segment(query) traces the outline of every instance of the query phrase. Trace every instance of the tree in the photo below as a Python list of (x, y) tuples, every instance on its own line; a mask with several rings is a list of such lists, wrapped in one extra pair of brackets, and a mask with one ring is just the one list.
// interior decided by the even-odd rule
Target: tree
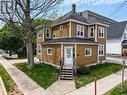
[(0, 49), (1, 49), (7, 52), (8, 50), (11, 56), (12, 51), (13, 52), (17, 53), (18, 49), (22, 47), (23, 43), (22, 39), (20, 37), (17, 33), (13, 32), (10, 32), (10, 31), (7, 25), (5, 25), (0, 31)]
[(17, 31), (21, 36), (26, 46), (27, 54), (28, 63), (28, 67), (30, 67), (31, 68), (34, 64), (34, 60), (32, 44), (32, 38), (35, 30), (35, 26), (33, 24), (34, 19), (42, 17), (47, 17), (45, 16), (51, 15), (52, 11), (50, 10), (52, 10), (62, 2), (64, 0), (0, 0), (1, 2), (0, 1), (1, 6), (0, 11), (1, 12), (0, 15), (0, 20), (1, 20), (7, 23), (8, 25), (12, 30), (13, 31)]

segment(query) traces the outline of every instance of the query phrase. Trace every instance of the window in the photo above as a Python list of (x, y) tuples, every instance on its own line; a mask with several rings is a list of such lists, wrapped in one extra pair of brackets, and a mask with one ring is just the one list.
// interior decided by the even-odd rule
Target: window
[(42, 33), (39, 33), (39, 37), (42, 37)]
[(80, 25), (77, 25), (77, 37), (83, 37), (84, 36), (83, 32), (84, 34), (84, 27)]
[(94, 36), (94, 26), (90, 27), (89, 28), (89, 38), (93, 38)]
[(49, 29), (46, 29), (46, 38), (51, 38), (51, 33)]
[(48, 48), (47, 51), (47, 55), (52, 55), (52, 48)]
[(91, 48), (86, 48), (85, 51), (85, 56), (91, 56), (92, 55), (92, 51)]
[(60, 25), (60, 30), (63, 30), (63, 25)]
[(104, 45), (99, 45), (99, 56), (104, 56)]
[(98, 33), (99, 37), (100, 38), (104, 38), (104, 34), (105, 28), (104, 27), (100, 27), (99, 25), (98, 30), (99, 35)]
[(38, 53), (41, 53), (41, 46), (42, 45), (38, 44)]

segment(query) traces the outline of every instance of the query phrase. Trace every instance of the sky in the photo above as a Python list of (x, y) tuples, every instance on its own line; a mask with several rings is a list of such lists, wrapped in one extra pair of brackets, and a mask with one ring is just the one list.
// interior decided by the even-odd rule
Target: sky
[[(111, 16), (110, 16), (121, 4), (127, 0), (64, 0), (64, 1), (59, 7), (59, 11), (60, 15), (63, 15), (68, 12), (71, 11), (72, 7), (72, 3), (73, 5), (75, 2), (76, 6), (76, 10), (77, 12), (81, 12), (86, 10), (90, 10), (92, 11), (100, 14), (113, 19), (118, 21), (122, 21), (127, 20), (127, 2), (126, 2), (125, 6), (118, 11), (115, 15)], [(1, 27), (1, 26), (4, 24), (0, 22), (0, 29)]]
[(113, 19), (118, 21), (122, 21), (127, 20), (127, 2), (124, 6), (124, 7), (119, 10), (116, 14), (111, 16), (112, 13), (124, 2), (126, 1), (124, 0), (64, 0), (64, 1), (61, 5), (60, 10), (60, 14), (64, 14), (72, 10), (71, 9), (72, 4), (74, 4), (75, 2), (76, 6), (76, 10), (77, 12), (81, 12), (86, 10), (90, 10), (92, 11), (100, 14)]

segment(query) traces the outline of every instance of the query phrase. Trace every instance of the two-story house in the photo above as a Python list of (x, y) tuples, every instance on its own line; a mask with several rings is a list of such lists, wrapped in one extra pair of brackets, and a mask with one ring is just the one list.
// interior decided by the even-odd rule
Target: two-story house
[(106, 35), (108, 24), (99, 21), (94, 18), (85, 18), (80, 11), (80, 13), (77, 13), (76, 10), (76, 6), (74, 3), (72, 6), (72, 11), (69, 12), (62, 17), (57, 20), (51, 27), (46, 27), (42, 28), (40, 32), (38, 32), (37, 38), (38, 56), (39, 60), (45, 62), (57, 65), (64, 64), (61, 66), (65, 67), (69, 67), (70, 68), (74, 66), (78, 66), (94, 64), (101, 62), (105, 62), (106, 58)]

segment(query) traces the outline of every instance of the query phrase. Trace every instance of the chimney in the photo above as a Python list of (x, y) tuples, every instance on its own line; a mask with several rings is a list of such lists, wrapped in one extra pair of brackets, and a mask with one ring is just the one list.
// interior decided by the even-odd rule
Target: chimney
[(74, 4), (72, 4), (72, 12), (74, 12), (75, 14), (76, 10), (76, 5)]
[(81, 16), (82, 16), (82, 12), (77, 13)]

